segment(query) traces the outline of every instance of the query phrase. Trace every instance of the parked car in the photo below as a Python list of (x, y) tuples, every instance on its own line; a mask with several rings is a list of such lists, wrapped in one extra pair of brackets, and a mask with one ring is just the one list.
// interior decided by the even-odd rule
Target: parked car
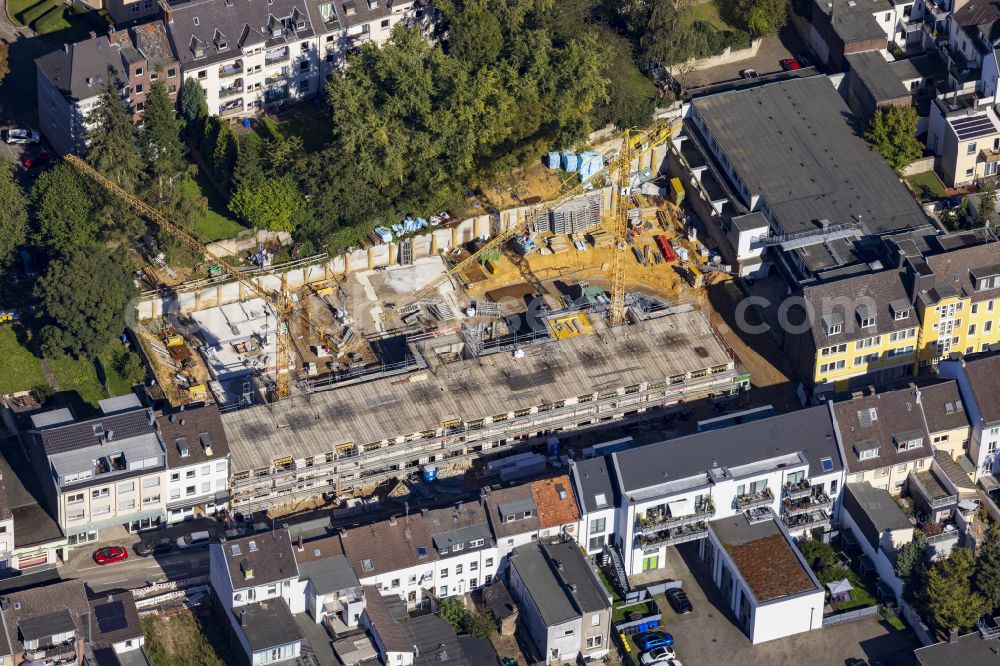
[(797, 61), (801, 67), (806, 68), (811, 67), (813, 64), (810, 56), (804, 54), (800, 54), (795, 57)]
[(40, 142), (40, 136), (38, 132), (26, 129), (16, 128), (0, 129), (0, 136), (7, 144), (33, 144)]
[(210, 533), (206, 531), (197, 531), (178, 538), (176, 543), (181, 550), (198, 547), (208, 546), (210, 541)]
[(661, 631), (652, 631), (640, 634), (634, 637), (633, 641), (640, 652), (650, 651), (654, 648), (662, 646), (672, 646), (674, 642), (672, 635)]
[(104, 565), (124, 561), (128, 559), (128, 554), (127, 549), (123, 546), (109, 546), (97, 550), (94, 555), (95, 562), (99, 565)]
[(666, 597), (672, 609), (679, 614), (686, 614), (693, 611), (693, 607), (686, 593), (681, 588), (672, 588), (666, 591)]
[(652, 665), (661, 665), (669, 663), (675, 657), (675, 653), (672, 646), (660, 646), (642, 654), (640, 658), (640, 662), (643, 666)]
[(172, 550), (173, 542), (169, 537), (162, 537), (137, 543), (133, 547), (133, 551), (137, 556), (146, 557), (152, 555), (157, 555), (166, 553)]
[(744, 79), (752, 79), (759, 78), (759, 74), (756, 70), (751, 68), (748, 68), (740, 71), (740, 77)]
[(27, 169), (32, 169), (41, 167), (50, 163), (50, 155), (46, 152), (42, 151), (33, 156), (30, 156), (26, 154), (23, 156), (21, 161), (23, 166)]
[(788, 58), (782, 59), (779, 63), (783, 70), (787, 71), (791, 71), (801, 69), (802, 65), (794, 58)]

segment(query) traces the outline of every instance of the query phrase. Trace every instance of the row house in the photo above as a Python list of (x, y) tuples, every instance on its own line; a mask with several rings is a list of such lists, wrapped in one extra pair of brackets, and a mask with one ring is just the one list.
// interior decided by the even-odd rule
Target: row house
[(218, 407), (213, 404), (196, 406), (157, 416), (155, 427), (164, 444), (169, 468), (166, 487), (167, 499), (167, 522), (172, 523), (192, 518), (196, 515), (210, 515), (228, 506), (229, 447)]
[(707, 538), (711, 521), (742, 514), (750, 520), (768, 520), (777, 515), (786, 530), (798, 534), (830, 525), (836, 498), (843, 481), (843, 465), (834, 435), (832, 412), (827, 404), (727, 428), (709, 431), (613, 453), (606, 458), (603, 469), (586, 460), (573, 466), (582, 513), (578, 542), (592, 554), (601, 540), (615, 545), (620, 554), (623, 573), (629, 576), (664, 568), (666, 547)]
[(956, 380), (970, 424), (968, 455), (975, 467), (976, 481), (989, 480), (1000, 470), (997, 453), (1000, 446), (1000, 356), (989, 355), (967, 361), (962, 359), (941, 361), (939, 368), (939, 374)]
[(566, 534), (575, 540), (575, 533), (578, 528), (579, 515), (569, 476), (561, 476), (511, 486), (491, 491), (487, 489), (485, 504), (491, 528), (496, 540), (497, 551), (500, 558), (507, 556), (515, 547), (537, 540)]
[(61, 154), (84, 152), (86, 145), (86, 134), (90, 126), (87, 119), (109, 77), (120, 87), (123, 100), (135, 122), (140, 119), (150, 87), (154, 81), (162, 79), (171, 95), (176, 95), (181, 82), (181, 70), (168, 42), (163, 22), (155, 21), (120, 31), (110, 30), (109, 34), (98, 36), (92, 32), (89, 39), (64, 46), (36, 59), (37, 103), (40, 129), (54, 149)]
[(166, 457), (162, 443), (155, 431), (153, 412), (142, 405), (135, 394), (100, 401), (101, 415), (85, 420), (76, 420), (69, 409), (64, 408), (37, 414), (32, 417), (32, 428), (25, 437), (30, 459), (41, 486), (42, 503), (67, 536), (70, 545), (98, 540), (101, 529), (124, 525), (133, 531), (157, 526), (165, 515)]

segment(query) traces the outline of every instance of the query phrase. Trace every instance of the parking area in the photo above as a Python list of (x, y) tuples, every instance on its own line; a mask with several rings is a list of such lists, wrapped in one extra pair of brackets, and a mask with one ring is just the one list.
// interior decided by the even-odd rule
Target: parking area
[(851, 659), (877, 660), (886, 666), (910, 666), (916, 663), (911, 650), (918, 646), (911, 631), (901, 632), (894, 629), (879, 616), (846, 623), (754, 646), (739, 629), (716, 588), (704, 575), (697, 557), (697, 544), (686, 544), (676, 548), (667, 548), (666, 568), (657, 572), (659, 580), (670, 578), (681, 580), (694, 609), (691, 613), (679, 616), (668, 607), (663, 609), (663, 630), (673, 634), (677, 658), (686, 666), (721, 664), (736, 666), (763, 664), (803, 664), (812, 663), (830, 665), (848, 664)]
[(777, 36), (769, 36), (764, 38), (755, 57), (737, 62), (729, 63), (691, 73), (687, 84), (688, 88), (710, 85), (716, 83), (738, 79), (742, 70), (750, 68), (755, 70), (761, 75), (781, 71), (780, 60), (810, 55), (810, 50), (790, 23), (782, 29)]

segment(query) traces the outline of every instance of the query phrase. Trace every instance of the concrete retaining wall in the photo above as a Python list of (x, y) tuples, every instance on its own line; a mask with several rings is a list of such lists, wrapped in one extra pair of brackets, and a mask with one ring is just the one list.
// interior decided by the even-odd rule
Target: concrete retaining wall
[(915, 161), (900, 171), (902, 176), (910, 176), (928, 171), (932, 171), (934, 168), (934, 155), (923, 157)]
[(761, 43), (761, 39), (752, 40), (750, 44), (747, 48), (733, 50), (729, 47), (722, 53), (718, 55), (691, 61), (690, 66), (694, 71), (707, 69), (722, 65), (739, 62), (756, 57)]

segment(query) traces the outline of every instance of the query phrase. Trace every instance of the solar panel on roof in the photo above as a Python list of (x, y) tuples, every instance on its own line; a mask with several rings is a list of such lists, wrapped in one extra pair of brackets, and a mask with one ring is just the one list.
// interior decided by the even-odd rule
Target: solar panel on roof
[(104, 633), (125, 629), (128, 625), (125, 615), (124, 603), (119, 600), (97, 606), (95, 612), (100, 630), (103, 634)]
[(958, 137), (962, 141), (979, 137), (997, 132), (997, 128), (989, 117), (985, 116), (979, 116), (975, 117), (959, 118), (950, 122)]

